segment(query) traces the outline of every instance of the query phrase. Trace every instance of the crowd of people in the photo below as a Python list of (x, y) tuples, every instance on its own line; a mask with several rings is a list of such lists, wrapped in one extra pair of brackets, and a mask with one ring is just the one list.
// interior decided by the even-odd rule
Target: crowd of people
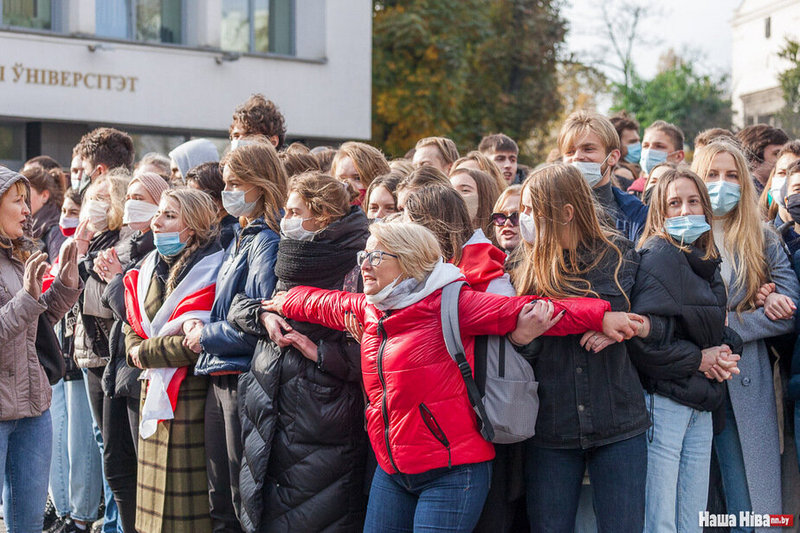
[[(207, 138), (188, 141), (167, 154), (148, 153), (135, 162), (132, 138), (116, 128), (95, 128), (75, 146), (68, 173), (47, 154), (28, 160), (19, 173), (0, 166), (0, 468), (5, 525), (11, 533), (96, 531), (128, 533), (321, 531), (682, 532), (702, 530), (701, 514), (796, 514), (800, 487), (794, 425), (800, 420), (800, 356), (795, 319), (800, 290), (800, 141), (769, 125), (707, 130), (697, 136), (689, 164), (682, 130), (660, 119), (642, 130), (633, 117), (578, 111), (566, 118), (549, 159), (532, 169), (518, 163), (519, 145), (502, 133), (488, 135), (464, 156), (446, 137), (424, 137), (402, 158), (391, 160), (370, 144), (349, 141), (336, 148), (286, 144), (286, 122), (273, 102), (255, 94), (235, 110), (224, 155)], [(536, 402), (511, 416), (535, 422), (535, 430), (511, 441), (493, 438), (492, 423), (473, 393), (512, 395), (524, 389)], [(503, 363), (510, 349), (534, 371), (517, 380), (486, 381), (487, 367)], [(463, 352), (455, 355), (443, 323), (453, 307)], [(442, 291), (462, 281), (447, 304)]]

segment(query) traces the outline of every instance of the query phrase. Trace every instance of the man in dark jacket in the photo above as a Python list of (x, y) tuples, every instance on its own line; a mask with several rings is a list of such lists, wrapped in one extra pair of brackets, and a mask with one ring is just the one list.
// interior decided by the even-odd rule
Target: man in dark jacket
[(580, 169), (592, 190), (595, 198), (602, 207), (607, 217), (607, 223), (618, 230), (631, 241), (636, 242), (641, 234), (647, 218), (647, 207), (636, 198), (611, 185), (611, 171), (620, 158), (619, 138), (614, 127), (608, 119), (598, 114), (580, 110), (570, 115), (562, 127), (558, 139), (558, 145), (565, 163), (574, 165)]

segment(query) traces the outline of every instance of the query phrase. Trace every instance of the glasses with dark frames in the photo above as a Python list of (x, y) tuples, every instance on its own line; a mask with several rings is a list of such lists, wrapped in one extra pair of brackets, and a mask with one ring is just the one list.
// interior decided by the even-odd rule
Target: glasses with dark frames
[(497, 226), (504, 226), (508, 220), (512, 226), (517, 226), (519, 222), (519, 212), (513, 212), (508, 215), (499, 212), (497, 213), (492, 213), (490, 218), (493, 224)]
[(398, 256), (394, 254), (380, 250), (376, 250), (371, 252), (361, 251), (357, 252), (357, 263), (360, 268), (366, 260), (369, 262), (370, 266), (375, 267), (379, 266), (383, 260), (383, 256), (387, 256), (395, 258), (398, 258)]

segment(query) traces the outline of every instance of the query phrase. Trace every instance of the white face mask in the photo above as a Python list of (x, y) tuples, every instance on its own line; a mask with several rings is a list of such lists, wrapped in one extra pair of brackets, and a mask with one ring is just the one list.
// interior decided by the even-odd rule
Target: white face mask
[(247, 191), (222, 191), (221, 195), (223, 206), (228, 213), (235, 217), (239, 217), (246, 216), (252, 213), (257, 203), (260, 198), (259, 198), (251, 202), (245, 202), (245, 196), (248, 191), (249, 193), (252, 188)]
[(108, 202), (96, 200), (89, 200), (86, 204), (83, 216), (81, 218), (86, 218), (95, 230), (100, 232), (105, 231), (108, 227), (108, 213), (110, 206)]
[(365, 295), (366, 302), (373, 305), (379, 304), (383, 301), (388, 297), (400, 281), (400, 275), (390, 283), (382, 289), (377, 293), (373, 295)]
[(151, 203), (139, 200), (132, 199), (127, 201), (124, 206), (123, 223), (125, 224), (138, 223), (149, 223), (152, 218), (158, 213), (158, 206)]
[(610, 153), (602, 163), (588, 162), (575, 161), (571, 164), (580, 170), (584, 178), (590, 187), (592, 188), (603, 179), (604, 172), (602, 170), (602, 166), (607, 160), (610, 155)]
[(287, 239), (306, 241), (311, 240), (316, 234), (316, 232), (307, 230), (302, 226), (302, 222), (311, 218), (303, 219), (294, 216), (293, 218), (282, 218), (280, 224), (281, 232)]
[(531, 214), (523, 213), (519, 215), (519, 222), (520, 234), (523, 239), (530, 244), (534, 244), (536, 237), (536, 227), (534, 218)]
[(787, 177), (773, 177), (771, 186), (770, 191), (773, 201), (777, 202), (780, 206), (784, 206), (783, 198), (781, 198), (781, 191), (786, 181)]

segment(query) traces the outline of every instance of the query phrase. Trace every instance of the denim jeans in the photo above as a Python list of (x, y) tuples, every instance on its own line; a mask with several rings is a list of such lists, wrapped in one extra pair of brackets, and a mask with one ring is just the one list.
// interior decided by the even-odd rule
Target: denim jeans
[[(725, 416), (725, 426), (722, 432), (713, 437), (719, 463), (728, 514), (735, 514), (738, 518), (740, 511), (752, 511), (752, 508), (738, 429), (730, 398), (726, 399)], [(752, 532), (754, 528), (745, 528), (737, 527), (731, 529), (731, 533), (743, 533)]]
[(526, 463), (525, 467), (528, 515), (532, 532), (572, 532), (575, 524), (583, 477), (587, 464), (592, 487), (593, 501), (599, 533), (641, 533), (644, 525), (645, 493), (647, 470), (647, 449), (645, 433), (625, 440), (588, 449), (552, 449), (539, 447), (528, 441), (526, 448)]
[(47, 482), (51, 456), (52, 440), (52, 427), (49, 409), (40, 416), (0, 422), (0, 478), (3, 482), (3, 516), (8, 533), (41, 533), (43, 525), (43, 512), (47, 497)]
[(711, 412), (699, 411), (657, 394), (646, 394), (646, 401), (651, 408), (653, 426), (648, 433), (648, 456), (646, 497), (645, 532), (661, 533), (680, 532), (700, 532), (699, 519), (700, 513), (706, 510), (713, 429)]
[(82, 380), (61, 381), (52, 387), (53, 392), (50, 412), (53, 425), (53, 447), (49, 482), (51, 495), (58, 515), (63, 517), (68, 515), (77, 520), (91, 522), (96, 519), (102, 488), (102, 475), (99, 450), (94, 446), (90, 445), (94, 439), (91, 412)]
[(472, 532), (479, 518), (489, 489), (491, 477), (491, 461), (432, 470), (418, 474), (388, 474), (378, 466), (371, 486), (364, 533), (381, 532)]

